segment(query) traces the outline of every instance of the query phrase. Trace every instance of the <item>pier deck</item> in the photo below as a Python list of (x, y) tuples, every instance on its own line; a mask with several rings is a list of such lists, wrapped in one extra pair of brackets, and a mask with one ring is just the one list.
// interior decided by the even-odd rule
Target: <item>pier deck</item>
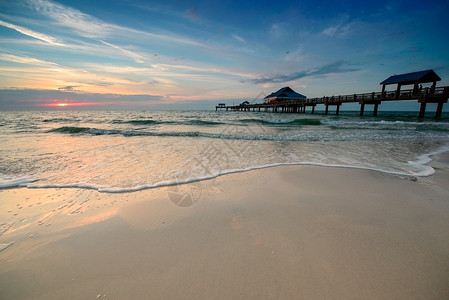
[(319, 104), (325, 105), (325, 114), (328, 114), (328, 110), (329, 106), (336, 106), (336, 113), (338, 116), (340, 107), (344, 103), (360, 103), (360, 115), (364, 114), (365, 105), (374, 105), (373, 115), (377, 116), (378, 106), (385, 101), (397, 101), (416, 100), (421, 104), (420, 108), (419, 117), (424, 117), (427, 102), (428, 103), (437, 103), (436, 117), (440, 117), (442, 112), (443, 104), (448, 102), (449, 94), (449, 86), (416, 89), (376, 92), (357, 94), (342, 95), (318, 98), (309, 98), (298, 100), (291, 100), (279, 101), (268, 103), (237, 105), (230, 106), (222, 105), (216, 106), (216, 110), (247, 111), (266, 111), (288, 113), (305, 113), (308, 106), (311, 107), (311, 113), (315, 113), (315, 106)]

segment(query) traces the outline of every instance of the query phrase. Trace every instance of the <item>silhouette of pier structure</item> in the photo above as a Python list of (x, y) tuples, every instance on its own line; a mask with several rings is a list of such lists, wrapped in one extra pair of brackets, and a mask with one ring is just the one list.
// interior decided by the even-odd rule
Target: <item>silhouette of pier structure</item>
[[(449, 95), (449, 86), (436, 87), (436, 82), (442, 79), (431, 69), (422, 71), (391, 76), (380, 83), (383, 91), (358, 94), (353, 94), (316, 98), (308, 98), (303, 95), (297, 93), (287, 86), (264, 98), (264, 103), (252, 104), (247, 101), (239, 105), (226, 106), (223, 102), (216, 106), (216, 110), (247, 111), (267, 111), (285, 113), (305, 113), (307, 107), (311, 107), (311, 114), (315, 113), (315, 106), (321, 104), (325, 105), (325, 114), (328, 114), (329, 106), (336, 106), (336, 114), (338, 115), (340, 110), (340, 106), (345, 103), (360, 103), (360, 115), (363, 116), (366, 105), (374, 105), (373, 111), (373, 115), (376, 116), (378, 111), (378, 107), (382, 102), (389, 101), (400, 101), (417, 100), (420, 104), (419, 118), (424, 118), (427, 103), (437, 103), (436, 118), (441, 117), (443, 106), (448, 101)], [(396, 90), (391, 91), (387, 91), (386, 86), (397, 84)], [(401, 89), (407, 85), (413, 85), (412, 89)], [(423, 88), (422, 84), (432, 84), (430, 86)]]

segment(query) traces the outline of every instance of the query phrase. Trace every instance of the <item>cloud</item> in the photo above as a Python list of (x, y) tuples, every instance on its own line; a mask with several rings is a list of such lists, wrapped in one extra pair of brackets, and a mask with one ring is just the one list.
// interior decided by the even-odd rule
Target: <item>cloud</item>
[(63, 87), (59, 87), (58, 89), (59, 91), (72, 92), (76, 91), (75, 87), (76, 88), (80, 86), (65, 86)]
[(163, 41), (184, 44), (197, 47), (208, 48), (208, 49), (212, 48), (211, 46), (191, 39), (171, 34), (162, 34), (139, 30), (107, 23), (73, 8), (50, 1), (46, 0), (28, 0), (32, 7), (38, 12), (56, 22), (60, 26), (69, 28), (78, 34), (83, 37), (97, 39), (105, 39), (108, 37), (117, 35), (117, 33), (121, 33), (127, 36), (137, 36), (143, 38), (148, 38)]
[(231, 36), (237, 40), (242, 43), (247, 44), (247, 41), (243, 38), (235, 34), (231, 34), (233, 35)]
[[(133, 94), (142, 93), (146, 93), (148, 88), (146, 84), (151, 74), (147, 74), (153, 70), (149, 68), (120, 67), (97, 64), (90, 65), (85, 63), (74, 66), (66, 66), (30, 57), (7, 54), (0, 53), (0, 61), (12, 62), (21, 65), (0, 64), (0, 73), (3, 74), (3, 79), (0, 83), (1, 88), (13, 87), (24, 88), (36, 88), (57, 89), (62, 86), (76, 86), (78, 90), (93, 92)], [(21, 78), (18, 82), (15, 78)]]
[(353, 24), (347, 24), (345, 25), (340, 25), (332, 26), (327, 28), (322, 31), (323, 34), (331, 37), (340, 36), (344, 36), (348, 34), (351, 30), (353, 26)]
[(29, 109), (43, 107), (58, 101), (69, 101), (73, 103), (88, 103), (104, 109), (113, 106), (152, 105), (150, 104), (163, 102), (165, 98), (163, 96), (147, 94), (124, 95), (122, 94), (111, 94), (87, 93), (70, 90), (70, 86), (62, 88), (69, 88), (69, 90), (51, 90), (29, 89), (4, 89), (0, 90), (0, 109), (10, 110), (11, 109)]
[(351, 20), (350, 16), (346, 14), (342, 14), (332, 21), (334, 24), (326, 28), (322, 31), (322, 34), (332, 37), (341, 36), (347, 35), (349, 33), (356, 22), (351, 22)]
[(125, 55), (130, 57), (136, 62), (140, 63), (144, 63), (145, 62), (145, 58), (143, 56), (133, 52), (120, 47), (110, 43), (104, 41), (100, 41), (104, 44), (120, 51), (125, 54)]
[(285, 23), (276, 23), (272, 24), (268, 32), (270, 36), (276, 39), (286, 35), (287, 33)]
[[(312, 77), (325, 75), (335, 73), (342, 73), (358, 71), (359, 69), (355, 68), (351, 68), (345, 67), (345, 62), (340, 61), (333, 63), (329, 64), (313, 69), (287, 74), (278, 74), (267, 77), (262, 77), (248, 80), (254, 84), (277, 83), (281, 83), (300, 79), (308, 77)], [(247, 82), (245, 80), (241, 82)]]
[(52, 45), (60, 46), (64, 46), (63, 44), (59, 42), (54, 38), (45, 34), (40, 33), (29, 29), (0, 20), (0, 25), (17, 31), (18, 32), (25, 35), (45, 42)]
[(38, 59), (30, 57), (13, 55), (14, 54), (0, 54), (0, 60), (12, 62), (16, 63), (32, 65), (37, 66), (52, 67), (52, 68), (60, 66), (58, 64), (51, 62)]
[(111, 32), (110, 28), (100, 21), (71, 7), (65, 6), (55, 2), (44, 0), (28, 0), (29, 3), (35, 10), (43, 15), (48, 17), (53, 20), (57, 21), (58, 25), (74, 29), (83, 36), (92, 38), (97, 37), (103, 37)]
[(336, 34), (339, 27), (340, 26), (336, 26), (334, 27), (329, 27), (324, 30), (323, 29), (323, 34), (330, 36), (335, 36), (335, 34)]

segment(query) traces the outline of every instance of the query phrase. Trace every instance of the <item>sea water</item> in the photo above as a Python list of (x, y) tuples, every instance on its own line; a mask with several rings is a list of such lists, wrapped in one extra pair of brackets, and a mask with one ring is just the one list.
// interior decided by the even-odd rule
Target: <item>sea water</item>
[(31, 112), (0, 112), (0, 189), (19, 187), (38, 188), (67, 188), (76, 187), (97, 190), (103, 192), (127, 192), (212, 178), (225, 174), (280, 165), (307, 165), (334, 166), (369, 169), (409, 176), (428, 176), (435, 172), (428, 164), (431, 155), (449, 150), (449, 113), (444, 113), (440, 119), (431, 118), (419, 119), (416, 112), (380, 112), (377, 117), (367, 116), (360, 117), (357, 112), (342, 112), (338, 115), (310, 114), (286, 114), (266, 112), (180, 111), (35, 111)]

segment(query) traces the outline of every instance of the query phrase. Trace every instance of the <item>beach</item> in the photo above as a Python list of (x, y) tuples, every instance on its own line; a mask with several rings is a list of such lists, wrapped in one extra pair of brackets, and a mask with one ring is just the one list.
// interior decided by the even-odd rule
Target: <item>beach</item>
[(3, 222), (0, 244), (8, 246), (0, 252), (0, 299), (313, 299), (447, 299), (449, 294), (449, 156), (447, 152), (431, 157), (435, 174), (428, 177), (403, 176), (363, 169), (310, 166), (282, 166), (232, 174), (183, 185), (157, 188), (128, 193), (102, 193), (95, 190), (74, 188), (16, 188), (0, 190), (0, 211)]
[(0, 300), (170, 299), (355, 299), (449, 299), (449, 59), (447, 30), (448, 1), (414, 5), (404, 1), (331, 1), (323, 5), (314, 1), (91, 1), (21, 0), (0, 2), (1, 51), (0, 58)]

